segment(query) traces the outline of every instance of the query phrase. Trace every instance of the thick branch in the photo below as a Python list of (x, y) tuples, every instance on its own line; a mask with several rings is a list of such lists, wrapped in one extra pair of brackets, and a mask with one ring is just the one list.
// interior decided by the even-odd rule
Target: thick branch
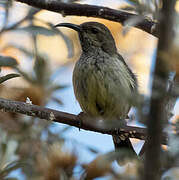
[[(28, 104), (23, 102), (9, 100), (1, 98), (0, 99), (0, 109), (4, 111), (24, 114), (30, 116), (37, 117), (41, 119), (45, 119), (47, 120), (65, 124), (80, 128), (86, 130), (88, 130), (105, 134), (114, 135), (128, 135), (128, 137), (133, 138), (142, 139), (140, 140), (145, 140), (146, 136), (146, 129), (144, 128), (128, 126), (122, 128), (116, 129), (100, 127), (101, 126), (94, 125), (94, 123), (89, 123), (88, 121), (84, 121), (81, 125), (81, 120), (75, 115), (63, 112), (57, 111), (52, 109), (46, 108), (40, 106)], [(167, 144), (167, 138), (166, 134), (163, 134), (163, 144)]]
[(159, 39), (157, 57), (154, 73), (152, 89), (152, 93), (151, 106), (149, 114), (147, 123), (148, 131), (147, 143), (145, 163), (145, 175), (144, 180), (157, 180), (161, 178), (161, 169), (162, 163), (161, 153), (162, 131), (164, 125), (167, 121), (166, 113), (164, 112), (165, 98), (167, 95), (167, 89), (169, 73), (169, 67), (167, 63), (166, 58), (163, 54), (167, 54), (170, 48), (172, 38), (173, 20), (174, 8), (176, 1), (167, 0), (163, 0), (163, 6), (161, 12), (161, 17), (159, 25)]
[[(101, 6), (89, 5), (85, 4), (69, 3), (64, 3), (59, 1), (53, 0), (46, 1), (42, 0), (16, 0), (16, 1), (28, 4), (29, 5), (37, 8), (44, 9), (62, 14), (64, 16), (83, 16), (101, 18), (121, 23), (123, 23), (127, 20), (131, 18), (134, 18), (139, 17), (141, 20), (141, 16), (134, 14), (117, 10)], [(157, 33), (156, 28), (153, 28), (156, 23), (149, 20), (143, 17), (144, 20), (143, 20), (134, 27), (136, 27), (151, 34), (157, 37)]]

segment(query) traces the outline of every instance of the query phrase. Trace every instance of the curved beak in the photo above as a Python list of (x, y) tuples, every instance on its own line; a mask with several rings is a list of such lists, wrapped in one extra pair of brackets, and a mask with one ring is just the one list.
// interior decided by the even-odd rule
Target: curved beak
[(78, 32), (82, 31), (81, 30), (81, 29), (80, 25), (73, 24), (69, 23), (61, 23), (54, 26), (55, 27), (67, 27), (72, 29)]

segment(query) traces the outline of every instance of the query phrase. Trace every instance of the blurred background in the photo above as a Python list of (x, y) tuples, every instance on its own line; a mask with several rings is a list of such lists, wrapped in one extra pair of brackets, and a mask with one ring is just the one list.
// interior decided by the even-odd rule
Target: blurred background
[[(118, 23), (102, 19), (71, 16), (62, 17), (62, 15), (44, 10), (38, 10), (24, 4), (13, 1), (2, 1), (0, 4), (0, 26), (2, 30), (0, 33), (0, 55), (13, 57), (17, 62), (17, 65), (12, 67), (9, 65), (1, 68), (1, 76), (11, 73), (19, 73), (20, 77), (14, 78), (5, 82), (0, 85), (0, 97), (26, 102), (27, 97), (31, 100), (33, 104), (44, 106), (61, 111), (76, 114), (80, 114), (81, 110), (78, 103), (75, 98), (72, 85), (72, 73), (74, 65), (80, 56), (81, 50), (76, 32), (67, 28), (54, 29), (52, 26), (62, 22), (69, 22), (79, 24), (88, 21), (97, 21), (106, 25), (112, 33), (116, 43), (118, 50), (137, 77), (139, 85), (139, 90), (146, 98), (150, 97), (152, 76), (151, 76), (154, 64), (157, 44), (157, 38), (141, 30), (134, 28), (125, 27)], [(51, 179), (49, 174), (46, 175), (47, 170), (50, 166), (49, 163), (55, 156), (56, 150), (64, 155), (60, 158), (73, 164), (74, 177), (78, 179), (83, 172), (82, 164), (91, 163), (98, 155), (108, 153), (114, 150), (111, 136), (101, 134), (82, 130), (62, 124), (50, 122), (18, 114), (12, 113), (0, 112), (0, 143), (1, 147), (0, 154), (0, 167), (3, 173), (5, 171), (4, 179), (12, 177), (19, 179), (43, 179), (43, 177)], [(85, 1), (76, 1), (80, 3), (105, 6), (116, 9), (120, 9), (126, 7), (127, 1), (105, 0), (106, 1), (87, 0)], [(129, 124), (135, 126), (144, 126), (139, 120), (135, 109), (132, 109), (129, 114), (130, 118)], [(133, 145), (137, 153), (139, 152), (143, 142), (136, 139), (132, 139)], [(174, 115), (171, 121), (175, 121), (178, 117), (179, 102), (174, 107)], [(114, 162), (113, 166), (121, 172), (128, 171), (118, 167)], [(55, 154), (54, 157), (49, 157), (49, 150)], [(44, 167), (41, 166), (45, 161), (47, 165)], [(175, 8), (179, 10), (179, 2)], [(109, 179), (109, 177), (98, 178), (101, 179)], [(129, 172), (134, 175), (136, 172)]]

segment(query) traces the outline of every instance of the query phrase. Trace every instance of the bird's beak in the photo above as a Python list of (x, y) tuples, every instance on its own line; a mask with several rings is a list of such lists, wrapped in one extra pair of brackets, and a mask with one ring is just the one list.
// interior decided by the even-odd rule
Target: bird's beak
[(82, 31), (81, 30), (81, 29), (80, 25), (73, 24), (69, 23), (61, 23), (54, 26), (55, 27), (67, 27), (72, 29), (78, 32)]

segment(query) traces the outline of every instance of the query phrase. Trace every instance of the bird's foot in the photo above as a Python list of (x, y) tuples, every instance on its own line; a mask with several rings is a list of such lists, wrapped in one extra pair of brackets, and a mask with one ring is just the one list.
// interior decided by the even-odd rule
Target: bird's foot
[(116, 135), (118, 138), (118, 140), (123, 141), (124, 141), (128, 138), (128, 134), (123, 132), (124, 130), (122, 127), (120, 128), (115, 128), (116, 134)]

